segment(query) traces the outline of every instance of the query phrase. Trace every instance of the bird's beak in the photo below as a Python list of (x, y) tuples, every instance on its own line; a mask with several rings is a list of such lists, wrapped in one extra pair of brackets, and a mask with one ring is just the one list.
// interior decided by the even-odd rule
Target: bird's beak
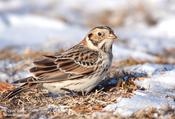
[(112, 32), (109, 36), (109, 38), (113, 39), (114, 40), (118, 40), (118, 37), (113, 33)]

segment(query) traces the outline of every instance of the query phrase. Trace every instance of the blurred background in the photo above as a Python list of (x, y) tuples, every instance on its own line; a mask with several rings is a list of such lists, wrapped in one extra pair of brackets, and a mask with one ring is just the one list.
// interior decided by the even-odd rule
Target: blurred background
[(31, 0), (0, 0), (0, 54), (1, 66), (4, 65), (4, 60), (15, 59), (15, 61), (20, 61), (26, 58), (33, 58), (43, 52), (47, 53), (48, 52), (58, 51), (62, 49), (68, 48), (82, 40), (90, 29), (99, 25), (107, 25), (113, 28), (115, 32), (119, 37), (120, 40), (113, 46), (114, 62), (130, 61), (131, 64), (138, 64), (147, 62), (152, 63), (175, 64), (175, 0), (101, 0)]

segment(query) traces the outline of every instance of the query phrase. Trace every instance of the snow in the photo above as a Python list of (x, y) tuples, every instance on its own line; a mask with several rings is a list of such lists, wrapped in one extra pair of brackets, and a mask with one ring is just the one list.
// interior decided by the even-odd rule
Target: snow
[(155, 92), (162, 93), (162, 96), (166, 91), (167, 90), (174, 90), (175, 88), (175, 79), (174, 81), (175, 74), (175, 70), (171, 70), (173, 71), (164, 72), (161, 74), (157, 74), (153, 76), (150, 78), (146, 79), (142, 81), (138, 81), (137, 84), (140, 86)]
[(10, 24), (10, 26), (14, 27), (19, 26), (17, 27), (24, 26), (28, 26), (26, 27), (30, 26), (37, 27), (46, 28), (50, 29), (48, 28), (58, 29), (56, 30), (60, 29), (63, 29), (67, 26), (62, 22), (57, 20), (57, 21), (50, 18), (50, 19), (46, 17), (42, 17), (37, 15), (38, 16), (34, 15), (15, 15), (11, 14), (10, 16), (10, 14), (6, 16), (8, 20), (8, 21)]
[[(67, 28), (65, 24), (62, 22), (58, 20), (55, 20), (44, 17), (33, 15), (15, 15), (9, 14), (5, 16), (8, 23), (5, 28), (0, 28), (0, 38), (1, 42), (5, 42), (1, 44), (0, 43), (0, 47), (4, 47), (8, 45), (9, 42), (9, 45), (24, 45), (29, 46), (34, 44), (41, 43), (44, 41), (48, 40), (51, 37), (58, 36), (56, 35)], [(1, 21), (0, 25), (2, 23)]]
[[(70, 40), (69, 44), (80, 41), (84, 37), (82, 34), (87, 32), (89, 29), (72, 25), (67, 24), (62, 21), (58, 19), (53, 19), (48, 17), (30, 14), (14, 14), (7, 12), (9, 14), (2, 14), (0, 18), (0, 23), (1, 25), (0, 30), (0, 34), (1, 34), (0, 38), (4, 43), (0, 45), (0, 47), (5, 46), (12, 42), (12, 44), (16, 45), (20, 45), (24, 44), (31, 47), (31, 45), (35, 44), (40, 43), (45, 46), (50, 47), (55, 44), (61, 44), (60, 39), (65, 41)], [(120, 56), (121, 55), (127, 55), (131, 53), (127, 51), (135, 52), (132, 57), (144, 59), (141, 57), (149, 58), (145, 60), (155, 60), (155, 57), (148, 53), (159, 53), (163, 52), (167, 48), (174, 48), (175, 40), (173, 40), (174, 32), (172, 25), (175, 24), (173, 15), (165, 19), (161, 19), (155, 27), (148, 27), (144, 25), (140, 27), (136, 24), (123, 27), (116, 30), (121, 39), (127, 39), (128, 44), (119, 43), (124, 53), (118, 52)], [(122, 1), (116, 1), (112, 0), (108, 1), (103, 0), (103, 2), (97, 0), (92, 2), (95, 4), (91, 4), (92, 1), (83, 0), (83, 1), (79, 0), (79, 4), (69, 0), (61, 1), (57, 2), (53, 0), (52, 2), (46, 1), (41, 3), (40, 1), (36, 2), (29, 2), (25, 3), (22, 1), (18, 0), (17, 4), (20, 9), (23, 9), (22, 5), (23, 6), (38, 8), (55, 4), (56, 8), (48, 12), (51, 14), (58, 14), (58, 17), (62, 15), (62, 14), (66, 14), (66, 16), (69, 21), (68, 22), (76, 24), (82, 24), (81, 22), (85, 20), (91, 19), (89, 15), (87, 15), (89, 12), (94, 13), (94, 10), (98, 14), (102, 13), (105, 10), (111, 10), (115, 12), (118, 9), (122, 8), (126, 8), (129, 4), (127, 0)], [(80, 9), (81, 13), (88, 16), (84, 16), (75, 11), (75, 9)], [(144, 4), (149, 5), (155, 3), (150, 0)], [(138, 4), (137, 0), (131, 4), (133, 5)], [(113, 50), (115, 51), (120, 50), (120, 47)], [(2, 6), (6, 3), (1, 2)], [(8, 1), (13, 5), (13, 2)], [(150, 45), (150, 40), (153, 42)], [(48, 39), (50, 43), (46, 42)], [(70, 35), (67, 36), (68, 32)], [(157, 10), (159, 14), (160, 11)], [(98, 7), (95, 6), (98, 4)], [(159, 47), (156, 46), (159, 44)], [(158, 2), (159, 4), (162, 2)]]
[(137, 59), (139, 61), (152, 61), (156, 62), (158, 59), (157, 57), (147, 53), (136, 50), (130, 49), (126, 47), (118, 46), (119, 47), (115, 46), (114, 45), (113, 51), (114, 59), (120, 61), (132, 58), (133, 59)]
[(0, 11), (6, 11), (12, 9), (16, 9), (22, 6), (22, 4), (20, 0), (15, 0), (17, 1), (8, 1), (6, 2), (0, 1)]
[(8, 81), (10, 83), (14, 81), (14, 79), (24, 78), (29, 76), (30, 75), (28, 71), (28, 69), (24, 69), (17, 72), (16, 73), (15, 68), (20, 66), (24, 63), (22, 61), (20, 62), (16, 62), (18, 63), (8, 60), (8, 59), (6, 60), (0, 60), (0, 68), (1, 66), (0, 71), (0, 82), (3, 82)]
[(151, 77), (156, 74), (160, 74), (165, 72), (173, 70), (175, 67), (175, 65), (167, 64), (166, 65), (154, 64), (145, 63), (145, 64), (142, 65), (142, 64), (132, 66), (128, 67), (125, 67), (123, 70), (127, 71), (129, 73), (144, 73), (150, 77)]
[(152, 28), (152, 34), (156, 36), (156, 35), (160, 37), (161, 36), (167, 36), (169, 38), (174, 38), (175, 36), (174, 32), (175, 28), (175, 16), (171, 16), (169, 17), (164, 19), (160, 21), (156, 28)]
[(141, 65), (130, 67), (124, 70), (128, 72), (130, 72), (131, 71), (137, 73), (138, 71), (141, 72), (149, 73), (150, 74), (148, 78), (146, 78), (143, 80), (137, 80), (135, 81), (137, 85), (143, 88), (145, 88), (145, 90), (136, 90), (131, 98), (119, 98), (121, 99), (116, 102), (118, 103), (107, 105), (104, 109), (104, 111), (114, 111), (114, 114), (120, 114), (123, 116), (129, 116), (140, 109), (142, 109), (150, 107), (160, 108), (163, 106), (170, 106), (173, 108), (175, 108), (175, 103), (173, 98), (171, 98), (175, 96), (175, 79), (174, 81), (175, 75), (175, 66), (167, 65), (143, 64), (145, 65), (139, 66)]
[[(162, 22), (160, 22), (160, 26), (158, 25), (153, 28), (151, 27), (146, 27), (142, 28), (134, 27), (135, 26), (131, 27), (121, 28), (119, 31), (119, 36), (122, 38), (119, 38), (123, 41), (122, 39), (127, 39), (127, 44), (119, 44), (121, 45), (131, 49), (132, 50), (140, 51), (149, 54), (161, 54), (165, 49), (169, 49), (174, 48), (175, 41), (173, 35), (174, 37), (174, 33), (170, 32), (167, 32), (170, 34), (168, 34), (164, 31), (167, 29), (162, 28), (160, 29)], [(168, 25), (168, 19), (165, 25), (165, 26)], [(175, 24), (175, 22), (171, 24)], [(159, 44), (159, 46), (156, 45)], [(170, 25), (169, 27), (171, 28)], [(133, 30), (136, 29), (138, 30)], [(167, 31), (169, 30), (168, 28)]]
[(166, 105), (170, 105), (175, 107), (175, 103), (174, 103), (173, 99), (160, 98), (161, 97), (155, 96), (154, 95), (147, 93), (149, 94), (145, 94), (145, 93), (140, 95), (140, 93), (141, 93), (143, 92), (136, 91), (134, 96), (130, 98), (124, 98), (119, 102), (115, 104), (108, 105), (108, 106), (104, 108), (104, 111), (115, 111), (114, 114), (117, 114), (118, 113), (122, 115), (123, 116), (129, 116), (140, 109), (149, 108), (147, 107), (152, 107), (161, 108), (161, 107)]
[[(92, 11), (98, 12), (102, 10), (109, 9), (115, 9), (117, 7), (122, 7), (126, 6), (126, 5), (128, 1), (126, 0), (120, 1), (112, 0), (108, 1), (104, 0), (88, 0), (90, 1), (84, 0), (78, 0), (76, 1), (80, 4), (77, 4), (76, 2), (68, 0), (62, 0), (61, 2), (63, 7), (66, 9), (80, 8), (81, 7), (84, 9), (81, 9), (87, 12), (94, 12)], [(98, 7), (96, 6), (98, 3)]]

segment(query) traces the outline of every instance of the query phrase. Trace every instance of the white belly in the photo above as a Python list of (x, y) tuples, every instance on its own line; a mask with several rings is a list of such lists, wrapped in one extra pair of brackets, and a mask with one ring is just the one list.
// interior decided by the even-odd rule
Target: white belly
[(67, 93), (67, 91), (61, 89), (63, 88), (73, 91), (80, 92), (84, 92), (88, 93), (89, 92), (104, 79), (104, 74), (103, 76), (90, 78), (91, 79), (87, 78), (79, 79), (75, 80), (71, 80), (60, 82), (48, 83), (44, 83), (43, 86), (44, 87), (50, 91), (50, 92), (57, 93)]

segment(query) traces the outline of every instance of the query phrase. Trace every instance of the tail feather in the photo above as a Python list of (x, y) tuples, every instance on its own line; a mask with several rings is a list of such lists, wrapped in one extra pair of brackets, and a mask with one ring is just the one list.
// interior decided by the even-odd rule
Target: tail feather
[[(59, 70), (57, 68), (57, 64), (55, 62), (56, 57), (52, 56), (43, 56), (46, 58), (39, 60), (33, 62), (35, 66), (36, 67), (34, 67), (29, 70), (32, 74), (33, 72), (33, 75), (38, 77), (44, 73), (53, 73), (51, 72)], [(22, 85), (21, 86), (14, 89), (10, 91), (3, 96), (3, 99), (9, 99), (22, 92), (32, 87), (38, 83), (37, 81), (38, 81), (36, 77), (35, 79), (32, 75), (31, 77), (29, 77), (15, 81), (14, 80), (13, 84), (22, 83)]]
[(12, 82), (15, 83), (25, 83), (19, 87), (16, 88), (8, 92), (2, 96), (4, 100), (5, 99), (9, 99), (15, 96), (16, 95), (17, 95), (24, 91), (29, 89), (33, 86), (37, 84), (35, 83), (31, 83), (29, 82), (35, 79), (32, 77), (27, 77), (29, 78), (25, 78), (18, 81)]
[(24, 78), (13, 82), (13, 84), (24, 83), (29, 82), (34, 80), (34, 77), (33, 76), (29, 76), (31, 77)]
[(19, 94), (25, 90), (24, 88), (20, 87), (17, 88), (9, 92), (3, 96), (3, 99), (9, 99), (13, 97), (18, 94)]

